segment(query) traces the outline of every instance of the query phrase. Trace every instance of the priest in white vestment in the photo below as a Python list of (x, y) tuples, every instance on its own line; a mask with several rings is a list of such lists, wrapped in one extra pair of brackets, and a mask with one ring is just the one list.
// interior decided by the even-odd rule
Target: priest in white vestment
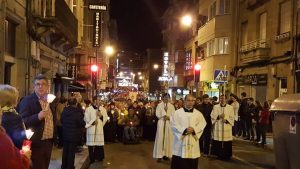
[(159, 163), (163, 160), (161, 159), (168, 160), (172, 157), (172, 148), (173, 136), (172, 131), (170, 125), (170, 119), (171, 115), (175, 112), (175, 110), (174, 106), (170, 103), (169, 102), (170, 97), (168, 93), (163, 96), (163, 101), (159, 104), (158, 105), (156, 109), (156, 115), (158, 119), (156, 135), (153, 153), (153, 158), (156, 158)]
[(193, 108), (195, 103), (195, 98), (191, 95), (187, 95), (185, 98), (185, 103), (184, 107), (179, 109), (175, 111), (171, 118), (171, 126), (173, 133), (174, 137), (173, 154), (172, 158), (171, 169), (198, 169), (198, 160), (200, 156), (199, 140), (201, 136), (206, 125), (206, 121), (201, 112)]
[(220, 103), (214, 106), (211, 116), (213, 127), (213, 137), (211, 153), (212, 155), (216, 155), (219, 158), (223, 160), (229, 160), (232, 155), (232, 128), (234, 125), (235, 114), (234, 113), (234, 109), (231, 105), (227, 104), (226, 103), (226, 99), (224, 95), (220, 95)]

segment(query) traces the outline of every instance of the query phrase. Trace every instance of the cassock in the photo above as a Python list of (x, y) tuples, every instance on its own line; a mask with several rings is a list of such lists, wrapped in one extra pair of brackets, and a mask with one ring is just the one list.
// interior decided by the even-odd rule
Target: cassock
[(173, 136), (172, 131), (170, 125), (170, 120), (164, 120), (164, 116), (166, 116), (170, 118), (173, 113), (175, 112), (175, 108), (174, 107), (171, 103), (167, 103), (161, 102), (162, 103), (158, 104), (156, 111), (156, 115), (158, 119), (156, 135), (153, 153), (153, 158), (157, 158), (157, 159), (165, 157), (172, 157), (172, 148)]
[[(194, 109), (189, 110), (185, 108), (177, 109), (171, 118), (171, 126), (173, 133), (174, 138), (173, 153), (171, 169), (198, 169), (198, 159), (201, 155), (200, 156), (199, 140), (201, 136), (206, 125), (206, 121), (202, 114), (198, 110)], [(187, 127), (192, 127), (196, 131), (192, 134), (187, 134)]]
[[(232, 126), (234, 126), (234, 110), (232, 106), (227, 104), (222, 105), (218, 104), (216, 105), (215, 105), (211, 114), (211, 116), (213, 127), (213, 140), (212, 145), (211, 154), (218, 156), (220, 159), (227, 160), (232, 156)], [(225, 115), (223, 119), (219, 116), (224, 113), (224, 115)]]
[[(97, 160), (103, 160), (104, 158), (104, 147), (103, 149), (104, 143), (104, 136), (103, 127), (105, 124), (107, 120), (107, 112), (105, 108), (104, 107), (100, 107), (96, 109), (92, 106), (88, 106), (90, 107), (86, 108), (85, 113), (84, 119), (86, 123), (85, 128), (87, 128), (86, 139), (86, 145), (87, 145), (89, 149), (89, 153), (90, 161), (94, 162), (95, 158)], [(101, 117), (98, 116), (97, 113), (98, 110), (101, 114)], [(97, 121), (97, 124), (94, 122)]]

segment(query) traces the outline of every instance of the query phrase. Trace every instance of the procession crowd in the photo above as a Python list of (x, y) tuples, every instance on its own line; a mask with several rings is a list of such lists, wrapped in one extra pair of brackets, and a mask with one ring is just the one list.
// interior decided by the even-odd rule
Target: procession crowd
[[(164, 94), (161, 101), (149, 101), (143, 100), (133, 101), (129, 98), (125, 101), (111, 102), (104, 102), (98, 97), (94, 97), (93, 100), (83, 99), (80, 95), (71, 93), (67, 99), (63, 97), (57, 98), (52, 102), (47, 99), (49, 86), (47, 77), (39, 74), (34, 81), (34, 93), (18, 100), (18, 91), (14, 87), (7, 85), (0, 85), (0, 124), (0, 152), (5, 152), (0, 154), (0, 169), (17, 169), (21, 168), (48, 169), (53, 145), (63, 149), (62, 164), (61, 169), (70, 169), (74, 168), (75, 153), (87, 146), (89, 153), (90, 164), (96, 161), (101, 161), (105, 158), (104, 145), (108, 143), (121, 142), (125, 144), (136, 144), (143, 140), (154, 141), (153, 157), (159, 162), (172, 159), (171, 169), (181, 169), (185, 168), (194, 169), (198, 168), (198, 159), (202, 153), (204, 157), (215, 156), (222, 160), (228, 160), (232, 155), (232, 144), (233, 136), (240, 137), (247, 140), (252, 140), (262, 145), (266, 144), (266, 133), (270, 120), (269, 105), (267, 101), (262, 104), (252, 98), (248, 98), (245, 92), (241, 94), (241, 99), (232, 93), (228, 99), (224, 94), (217, 98), (210, 98), (207, 94), (197, 98), (189, 94), (185, 98), (172, 102), (168, 94)], [(31, 138), (26, 138), (26, 129), (31, 129), (34, 133)], [(29, 139), (31, 144), (23, 146)]]

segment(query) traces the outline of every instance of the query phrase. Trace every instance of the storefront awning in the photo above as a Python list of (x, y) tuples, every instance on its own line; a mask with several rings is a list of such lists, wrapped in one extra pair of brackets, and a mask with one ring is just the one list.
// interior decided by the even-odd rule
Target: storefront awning
[(68, 91), (71, 92), (76, 92), (85, 93), (86, 91), (85, 86), (84, 86), (78, 82), (75, 82), (71, 84), (68, 86)]

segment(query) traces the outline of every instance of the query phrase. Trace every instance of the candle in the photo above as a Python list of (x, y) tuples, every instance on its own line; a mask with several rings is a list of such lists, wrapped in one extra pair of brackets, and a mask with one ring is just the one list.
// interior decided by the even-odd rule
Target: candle
[(53, 102), (56, 97), (55, 95), (51, 94), (47, 94), (47, 101), (49, 104)]
[(26, 138), (29, 140), (30, 140), (32, 136), (32, 135), (35, 133), (31, 131), (33, 130), (29, 129), (25, 131)]
[(49, 106), (49, 104), (53, 102), (56, 97), (55, 95), (51, 94), (47, 94), (47, 103), (48, 103), (45, 109), (46, 110), (48, 110)]

